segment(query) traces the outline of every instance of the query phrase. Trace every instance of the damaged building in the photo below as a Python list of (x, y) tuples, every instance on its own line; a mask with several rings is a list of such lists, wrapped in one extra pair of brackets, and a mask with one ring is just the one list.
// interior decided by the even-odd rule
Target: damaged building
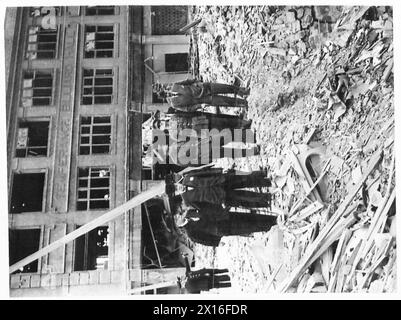
[[(7, 81), (7, 158), (9, 201), (9, 261), (11, 265), (121, 204), (152, 185), (152, 175), (143, 174), (141, 158), (142, 153), (141, 132), (144, 115), (164, 106), (152, 93), (152, 82), (157, 81), (176, 81), (188, 78), (189, 67), (188, 60), (189, 37), (179, 31), (188, 21), (188, 8), (184, 6), (110, 6), (74, 7), (30, 7), (8, 8), (6, 21)], [(144, 244), (141, 238), (150, 238), (143, 206), (135, 208), (118, 218), (47, 254), (10, 275), (10, 296), (126, 294), (129, 289), (176, 275), (181, 265), (173, 261), (163, 270), (147, 270), (151, 264), (143, 255)], [(150, 210), (161, 210), (160, 201), (150, 205)]]

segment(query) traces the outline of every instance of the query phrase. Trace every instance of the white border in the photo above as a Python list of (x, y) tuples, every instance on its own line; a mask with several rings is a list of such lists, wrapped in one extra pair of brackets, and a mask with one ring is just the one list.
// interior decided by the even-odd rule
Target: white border
[[(7, 182), (6, 127), (5, 88), (4, 22), (6, 5), (3, 1), (0, 5), (1, 26), (0, 31), (1, 44), (0, 49), (0, 68), (1, 78), (0, 82), (2, 102), (0, 109), (0, 129), (1, 143), (0, 190), (1, 197), (0, 220), (0, 299), (9, 299), (8, 248), (8, 211)], [(222, 299), (239, 300), (294, 300), (303, 299), (324, 300), (355, 299), (374, 300), (401, 299), (401, 293), (381, 294), (335, 294), (331, 293), (317, 294), (242, 294), (213, 294), (191, 295), (130, 296), (124, 297), (118, 296), (92, 297), (88, 296), (82, 297), (75, 296), (71, 297), (50, 298), (47, 300), (90, 299), (131, 300), (197, 300), (212, 299), (217, 301)], [(301, 4), (308, 5), (393, 5), (394, 15), (394, 57), (395, 61), (394, 65), (395, 91), (394, 103), (396, 123), (395, 137), (399, 137), (398, 128), (400, 109), (399, 103), (400, 65), (399, 43), (400, 37), (398, 27), (401, 26), (400, 19), (400, 6), (396, 0), (385, 1), (381, 0), (355, 0), (351, 2), (339, 1), (319, 1), (315, 2), (307, 1)], [(199, 5), (216, 5), (211, 1), (187, 1), (154, 1), (133, 0), (129, 1), (112, 1), (116, 5), (156, 5), (160, 4)], [(55, 0), (51, 1), (47, 0), (28, 0), (18, 1), (18, 6), (44, 6), (65, 5), (65, 1)], [(251, 1), (250, 5), (301, 5), (295, 1), (277, 0), (262, 1)], [(232, 1), (220, 0), (218, 5), (244, 5), (243, 1)], [(397, 260), (397, 289), (400, 291), (401, 265)], [(89, 5), (90, 1), (82, 1), (70, 0), (69, 5)], [(97, 5), (105, 4), (109, 5), (111, 0), (97, 0), (93, 3)], [(399, 151), (399, 140), (395, 138), (395, 155), (401, 155)], [(401, 221), (397, 218), (397, 229), (401, 231)], [(400, 181), (399, 173), (396, 169), (396, 182)], [(400, 257), (400, 246), (397, 246), (397, 259)], [(396, 168), (399, 168), (399, 159), (396, 158)], [(400, 200), (398, 199), (396, 207), (400, 208)], [(41, 298), (28, 298), (35, 300), (44, 300)]]

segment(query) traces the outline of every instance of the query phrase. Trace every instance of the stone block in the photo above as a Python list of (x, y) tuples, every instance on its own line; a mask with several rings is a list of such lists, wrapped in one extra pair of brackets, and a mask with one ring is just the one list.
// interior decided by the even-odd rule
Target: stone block
[(117, 270), (113, 270), (115, 271), (111, 271), (111, 282), (114, 283), (120, 283), (122, 281), (123, 273), (124, 272)]
[(79, 283), (81, 285), (88, 285), (89, 283), (89, 273), (87, 272), (80, 272)]
[(52, 274), (51, 277), (50, 282), (50, 286), (53, 287), (58, 287), (62, 286), (62, 274)]
[(62, 286), (69, 286), (70, 284), (70, 274), (63, 274), (61, 278), (62, 284)]
[(41, 287), (50, 287), (51, 283), (51, 275), (49, 274), (42, 274), (41, 277)]
[(20, 288), (21, 280), (21, 276), (19, 275), (11, 275), (10, 282), (10, 287), (11, 289)]
[(70, 273), (69, 280), (70, 281), (69, 284), (72, 285), (79, 285), (79, 283), (80, 273), (78, 272), (72, 272), (74, 273)]
[(30, 287), (31, 277), (30, 275), (21, 275), (20, 286), (20, 288), (28, 288)]
[(301, 7), (297, 9), (297, 16), (296, 14), (297, 19), (302, 19), (304, 15), (305, 9), (302, 7)]
[(286, 19), (288, 23), (292, 23), (292, 22), (296, 21), (296, 13), (293, 11), (287, 11), (286, 14)]
[(30, 287), (33, 288), (40, 287), (41, 281), (41, 276), (37, 274), (32, 274), (34, 275), (31, 275)]
[(303, 29), (306, 29), (313, 24), (313, 17), (310, 15), (304, 15), (303, 19), (301, 21), (301, 25)]
[(88, 272), (89, 276), (89, 284), (98, 284), (99, 282), (99, 272), (96, 270), (92, 270)]
[(301, 29), (301, 22), (299, 20), (295, 20), (297, 21), (292, 22), (291, 26), (292, 30), (292, 32), (294, 32), (295, 33), (300, 31)]
[(110, 272), (107, 270), (102, 270), (100, 271), (99, 272), (99, 283), (103, 284), (106, 283), (110, 283), (111, 279)]

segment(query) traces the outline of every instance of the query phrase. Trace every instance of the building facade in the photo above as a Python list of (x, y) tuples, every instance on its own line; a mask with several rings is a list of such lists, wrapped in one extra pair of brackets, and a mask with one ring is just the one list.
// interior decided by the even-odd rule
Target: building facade
[[(9, 41), (10, 58), (6, 92), (7, 108), (7, 157), (9, 201), (9, 253), (10, 265), (118, 206), (153, 184), (142, 177), (142, 161), (141, 125), (146, 112), (167, 107), (153, 96), (151, 88), (153, 82), (177, 81), (188, 77), (188, 36), (179, 34), (178, 30), (188, 22), (188, 7), (156, 7), (98, 6), (94, 7), (61, 7), (9, 8), (7, 12), (13, 15), (14, 32)], [(133, 287), (174, 278), (181, 269), (143, 270), (141, 234), (142, 228), (142, 212), (140, 206), (35, 261), (10, 276), (10, 296), (102, 294), (124, 294)]]

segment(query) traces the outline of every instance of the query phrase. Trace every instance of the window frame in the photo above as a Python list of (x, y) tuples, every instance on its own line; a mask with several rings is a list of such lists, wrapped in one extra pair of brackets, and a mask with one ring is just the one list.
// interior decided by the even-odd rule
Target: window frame
[[(58, 59), (58, 54), (59, 52), (58, 48), (60, 36), (60, 29), (58, 24), (56, 30), (52, 29), (45, 29), (40, 26), (36, 26), (34, 25), (28, 27), (26, 43), (25, 52), (24, 58), (30, 61), (35, 60), (54, 60)], [(56, 37), (54, 53), (54, 57), (38, 57), (37, 54), (38, 51), (53, 51), (51, 50), (38, 50), (37, 47), (40, 42), (36, 41), (32, 41), (30, 40), (34, 38), (35, 34), (37, 39), (39, 34), (38, 31), (43, 31), (43, 34), (54, 32)], [(30, 49), (30, 45), (32, 46), (36, 45), (36, 50), (32, 50)], [(32, 57), (31, 54), (34, 55), (36, 52), (36, 57)], [(42, 42), (45, 43), (54, 43), (52, 42)], [(33, 32), (36, 28), (37, 32)]]
[[(9, 228), (9, 233), (11, 230), (14, 231), (37, 230), (39, 230), (39, 238), (38, 249), (36, 250), (40, 250), (42, 247), (43, 240), (44, 236), (44, 227), (43, 225), (41, 226), (29, 226), (25, 227)], [(37, 274), (42, 272), (42, 257), (40, 257), (36, 260), (37, 262), (37, 271), (35, 272), (13, 272), (12, 275), (22, 275)], [(10, 242), (8, 248), (10, 252)], [(9, 259), (8, 262), (10, 261)]]
[[(117, 47), (118, 41), (118, 24), (113, 23), (105, 24), (99, 24), (87, 23), (89, 24), (84, 24), (83, 28), (83, 58), (92, 60), (93, 59), (112, 59), (118, 57), (118, 45)], [(90, 51), (87, 51), (86, 48), (88, 40), (87, 41), (87, 34), (93, 33), (95, 33), (94, 34), (95, 39), (88, 41), (95, 41), (94, 45), (96, 46), (96, 36), (98, 33), (102, 34), (113, 33), (113, 40), (108, 42), (112, 42), (113, 46), (112, 50), (108, 49), (104, 49), (103, 51), (110, 51), (112, 52), (111, 56), (107, 57), (102, 56), (98, 57), (96, 53), (101, 50), (94, 49)], [(113, 27), (113, 32), (108, 31), (100, 32), (98, 31), (99, 27)], [(87, 29), (89, 27), (95, 27), (97, 31), (88, 32)], [(87, 56), (87, 52), (94, 52), (93, 57)], [(99, 40), (102, 42), (107, 42), (104, 40)]]
[[(78, 156), (100, 156), (109, 155), (113, 153), (113, 145), (114, 131), (113, 133), (114, 125), (113, 116), (109, 114), (105, 115), (94, 115), (90, 114), (86, 115), (82, 113), (79, 118), (79, 126), (78, 149)], [(93, 144), (93, 127), (100, 127), (106, 125), (110, 126), (110, 130), (109, 137), (110, 137), (109, 150), (107, 153), (93, 153), (92, 149), (94, 145), (95, 146), (106, 145), (104, 144)], [(110, 121), (107, 123), (94, 123), (95, 118), (103, 118), (108, 117)], [(82, 117), (87, 117), (91, 118), (91, 124), (82, 124)], [(90, 148), (90, 153), (86, 154), (81, 153), (81, 148), (82, 146)], [(82, 133), (82, 126), (91, 128), (89, 133)], [(83, 135), (89, 138), (89, 142), (84, 144), (81, 142)], [(108, 134), (106, 134), (95, 134), (95, 136), (104, 136)]]
[[(87, 211), (108, 210), (112, 207), (113, 200), (111, 195), (112, 193), (112, 176), (113, 168), (110, 166), (78, 166), (77, 170), (76, 199), (75, 204), (77, 211), (83, 211), (83, 212)], [(101, 198), (97, 198), (91, 199), (90, 194), (91, 190), (104, 190), (107, 188), (101, 187), (97, 187), (91, 188), (92, 179), (91, 179), (92, 170), (107, 170), (108, 174), (108, 192), (109, 198), (107, 199), (108, 203), (108, 207), (95, 208), (91, 208), (91, 201), (106, 201)], [(89, 175), (85, 177), (80, 177), (80, 169), (89, 169)], [(86, 204), (86, 209), (79, 209), (79, 202), (84, 202), (84, 199)], [(80, 187), (81, 180), (87, 180), (87, 186)], [(86, 198), (80, 197), (80, 192), (86, 192)]]
[[(96, 68), (88, 67), (86, 68), (82, 68), (81, 83), (80, 104), (84, 106), (91, 106), (106, 105), (108, 106), (116, 103), (117, 89), (116, 83), (118, 76), (116, 68), (112, 67)], [(104, 95), (100, 94), (96, 95), (95, 90), (96, 88), (100, 88), (102, 87), (111, 87), (112, 91), (110, 95)], [(112, 81), (111, 85), (100, 85), (96, 86), (96, 80), (101, 79), (106, 79), (110, 77)], [(106, 103), (104, 102), (98, 103), (95, 101), (96, 97), (100, 97), (103, 96), (110, 96), (110, 102)], [(111, 70), (111, 76), (97, 76), (96, 72), (100, 70)], [(85, 71), (92, 71), (94, 75), (90, 76), (85, 76)], [(84, 103), (84, 99), (91, 97), (92, 103)], [(91, 89), (93, 93), (89, 94), (85, 94), (85, 89)], [(85, 82), (87, 80), (92, 80), (92, 85), (86, 85)]]
[[(89, 233), (94, 231), (94, 230), (98, 231), (100, 229), (106, 229), (107, 233), (106, 239), (107, 243), (107, 255), (101, 255), (94, 257), (96, 262), (96, 258), (103, 257), (107, 256), (107, 267), (103, 270), (109, 270), (109, 265), (111, 261), (110, 258), (110, 227), (107, 225), (101, 225), (95, 229), (81, 236), (74, 240), (73, 251), (73, 262), (72, 264), (73, 272), (85, 271), (96, 270), (102, 270), (102, 268), (88, 269), (87, 261), (88, 259), (89, 247), (88, 249), (89, 243)], [(77, 258), (76, 256), (78, 252), (77, 244), (77, 240), (81, 238), (81, 240), (83, 236), (84, 240), (84, 247), (83, 254), (84, 258), (83, 265), (83, 269), (79, 271), (76, 267), (76, 262)], [(75, 227), (76, 229), (80, 227), (80, 225), (76, 225)]]
[[(15, 214), (34, 213), (42, 213), (46, 212), (47, 195), (48, 173), (48, 169), (29, 169), (27, 170), (13, 170), (11, 176), (11, 183), (9, 195), (9, 214)], [(11, 212), (12, 199), (14, 184), (14, 178), (16, 174), (34, 174), (36, 173), (40, 173), (44, 174), (44, 181), (42, 193), (42, 210), (40, 211), (29, 211), (15, 212)]]
[[(19, 159), (30, 158), (45, 158), (49, 157), (50, 151), (50, 140), (52, 119), (49, 117), (44, 117), (46, 118), (39, 117), (41, 118), (22, 118), (18, 119), (17, 136), (15, 142), (14, 153), (14, 157)], [(37, 122), (48, 122), (47, 142), (46, 147), (46, 155), (30, 156), (28, 154), (28, 144), (25, 148), (25, 157), (21, 157), (17, 156), (17, 149), (24, 149), (24, 148), (18, 148), (18, 138), (20, 126), (20, 124), (24, 122), (32, 123)], [(27, 137), (29, 143), (29, 136), (28, 138)]]
[[(112, 5), (114, 6), (85, 6), (84, 9), (84, 16), (96, 17), (99, 16), (114, 16), (119, 14), (118, 6)], [(100, 14), (99, 15), (98, 10), (102, 10), (106, 8), (111, 8), (109, 7), (113, 7), (113, 13), (111, 14)], [(88, 14), (88, 9), (92, 9), (96, 10), (96, 13), (94, 14)]]
[[(54, 69), (25, 69), (22, 75), (21, 96), (20, 94), (21, 99), (20, 106), (23, 108), (52, 107), (55, 103), (55, 89), (56, 73)], [(51, 76), (51, 87), (36, 87), (38, 88), (33, 87), (33, 82), (35, 80), (37, 80), (36, 75), (38, 73), (49, 73)], [(50, 98), (49, 104), (40, 104), (34, 105), (34, 90), (44, 90), (50, 88), (51, 93), (50, 97), (46, 96), (42, 97), (42, 99)], [(27, 73), (33, 73), (34, 75), (32, 79), (28, 78), (24, 78)], [(31, 91), (31, 95), (26, 95), (25, 91), (28, 92)], [(32, 81), (31, 85), (29, 87), (29, 80)], [(30, 104), (25, 102), (31, 100)]]
[[(190, 64), (188, 60), (189, 59), (189, 55), (188, 52), (177, 52), (173, 53), (166, 53), (164, 54), (165, 64), (164, 62), (165, 72), (167, 73), (180, 74), (184, 73), (189, 73), (190, 69)], [(168, 70), (168, 60), (168, 55), (169, 57), (176, 56), (183, 56), (186, 55), (186, 61), (187, 69), (185, 70)]]

